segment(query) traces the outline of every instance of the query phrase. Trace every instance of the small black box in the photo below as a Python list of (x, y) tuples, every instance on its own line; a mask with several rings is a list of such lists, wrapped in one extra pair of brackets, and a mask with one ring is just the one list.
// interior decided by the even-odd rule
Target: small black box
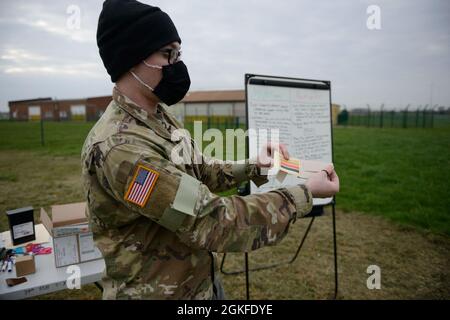
[(34, 218), (33, 214), (34, 210), (33, 207), (27, 207), (6, 211), (8, 217), (10, 229), (11, 237), (13, 245), (17, 245), (31, 241), (36, 240), (35, 233), (35, 229)]

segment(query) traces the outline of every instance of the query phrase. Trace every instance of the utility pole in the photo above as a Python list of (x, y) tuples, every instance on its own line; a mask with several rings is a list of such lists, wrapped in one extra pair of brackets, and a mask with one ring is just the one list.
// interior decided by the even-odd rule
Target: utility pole
[(431, 109), (431, 128), (433, 125), (433, 103), (432, 105), (433, 99), (433, 81), (431, 81), (430, 86), (430, 103), (429, 105)]

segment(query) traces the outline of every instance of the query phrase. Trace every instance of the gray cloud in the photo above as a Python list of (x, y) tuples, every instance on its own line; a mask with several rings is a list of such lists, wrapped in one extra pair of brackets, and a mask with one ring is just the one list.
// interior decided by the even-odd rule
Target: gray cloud
[[(228, 89), (243, 88), (244, 73), (251, 73), (332, 80), (333, 101), (350, 106), (385, 103), (389, 106), (429, 103), (431, 84), (433, 88), (433, 102), (450, 106), (450, 35), (450, 2), (445, 0), (419, 1), (400, 0), (394, 1), (315, 1), (286, 0), (282, 1), (251, 0), (142, 1), (160, 7), (172, 17), (183, 40), (183, 59), (189, 68), (192, 80), (192, 89)], [(72, 98), (110, 94), (112, 85), (99, 57), (95, 39), (97, 21), (103, 1), (76, 0), (70, 1), (22, 1), (0, 1), (0, 110), (7, 110), (7, 101), (45, 96)], [(381, 30), (368, 30), (366, 26), (366, 7), (376, 3), (381, 9)], [(81, 29), (75, 30), (67, 28), (67, 7), (73, 4), (81, 9)]]

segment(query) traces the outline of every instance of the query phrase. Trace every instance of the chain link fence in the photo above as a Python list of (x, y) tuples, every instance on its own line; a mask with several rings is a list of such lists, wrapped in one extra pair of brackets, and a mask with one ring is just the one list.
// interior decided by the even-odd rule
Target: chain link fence
[(378, 128), (429, 128), (450, 126), (450, 107), (436, 106), (429, 108), (428, 105), (424, 106), (417, 106), (413, 107), (409, 105), (403, 108), (397, 109), (385, 109), (383, 105), (378, 110), (369, 106), (366, 108), (359, 108), (348, 110), (345, 108), (338, 114), (338, 125), (345, 126), (354, 126)]

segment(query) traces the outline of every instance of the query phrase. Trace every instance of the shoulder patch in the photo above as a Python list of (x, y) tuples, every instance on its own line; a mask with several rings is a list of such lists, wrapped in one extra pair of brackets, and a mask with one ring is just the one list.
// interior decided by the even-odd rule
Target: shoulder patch
[(141, 164), (137, 164), (135, 172), (133, 178), (125, 195), (124, 199), (129, 202), (133, 203), (141, 207), (145, 206), (157, 180), (159, 176), (158, 172), (145, 166)]

